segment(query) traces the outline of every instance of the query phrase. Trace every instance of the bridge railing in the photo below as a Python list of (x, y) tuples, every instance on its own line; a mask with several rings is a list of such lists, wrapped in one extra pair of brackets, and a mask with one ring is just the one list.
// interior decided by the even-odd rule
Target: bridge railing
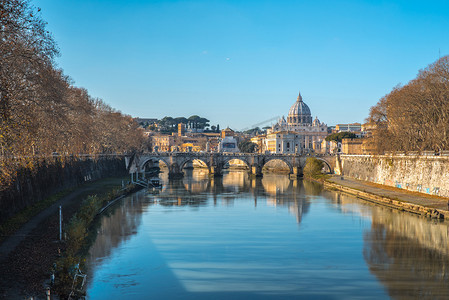
[[(251, 156), (276, 156), (283, 157), (287, 156), (292, 157), (306, 156), (305, 154), (293, 153), (243, 153), (221, 152), (177, 152), (173, 151), (175, 152), (148, 152), (140, 154), (142, 155), (165, 156), (176, 155), (181, 155), (200, 156), (217, 154), (225, 156), (242, 156), (246, 157)], [(320, 156), (318, 155), (312, 155), (315, 156)]]

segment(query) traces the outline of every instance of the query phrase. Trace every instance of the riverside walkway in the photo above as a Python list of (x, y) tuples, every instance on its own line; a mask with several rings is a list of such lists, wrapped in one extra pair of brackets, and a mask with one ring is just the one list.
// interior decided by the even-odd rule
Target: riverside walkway
[[(449, 215), (448, 204), (449, 198), (445, 198), (427, 194), (415, 192), (403, 189), (359, 180), (351, 178), (334, 175), (331, 178), (327, 179), (327, 182), (343, 187), (349, 188), (353, 190), (361, 192), (359, 197), (365, 199), (365, 193), (374, 195), (373, 199), (366, 199), (367, 201), (374, 200), (375, 203), (377, 199), (385, 198), (393, 200), (393, 202), (388, 202), (389, 206), (394, 206), (398, 208), (403, 208), (411, 212), (422, 214), (423, 210), (418, 208), (418, 206), (431, 209), (436, 209), (449, 220)], [(329, 186), (326, 182), (325, 185)]]

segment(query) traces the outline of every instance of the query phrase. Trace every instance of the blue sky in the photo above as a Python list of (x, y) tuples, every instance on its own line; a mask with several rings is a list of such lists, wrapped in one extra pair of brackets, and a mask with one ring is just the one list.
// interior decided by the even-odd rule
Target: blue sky
[(299, 90), (314, 116), (329, 125), (352, 122), (363, 122), (371, 106), (398, 84), (404, 84), (415, 77), (418, 71), (449, 52), (449, 1), (249, 1), (189, 1), (33, 0), (33, 4), (42, 9), (42, 15), (59, 46), (62, 55), (56, 60), (60, 67), (74, 80), (74, 84), (88, 89), (92, 96), (101, 98), (113, 107), (134, 117), (161, 118), (165, 116), (189, 116), (195, 114), (208, 118), (214, 124), (239, 130), (278, 116), (287, 115), (289, 108), (295, 101)]

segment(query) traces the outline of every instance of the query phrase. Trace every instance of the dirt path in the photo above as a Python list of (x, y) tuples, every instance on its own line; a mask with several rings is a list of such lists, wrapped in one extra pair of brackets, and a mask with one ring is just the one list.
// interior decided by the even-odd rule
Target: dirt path
[[(88, 187), (83, 187), (75, 191), (64, 197), (32, 218), (32, 219), (21, 228), (13, 235), (7, 238), (0, 246), (0, 263), (9, 256), (12, 251), (15, 250), (18, 245), (29, 236), (32, 231), (42, 222), (50, 217), (58, 213), (59, 206), (65, 207), (68, 203), (78, 199), (87, 192), (92, 191), (94, 187), (90, 186)], [(55, 241), (57, 238), (55, 236)]]
[(53, 262), (58, 258), (58, 249), (64, 250), (64, 243), (59, 242), (59, 206), (62, 206), (63, 215), (64, 221), (68, 221), (71, 217), (78, 209), (83, 199), (90, 195), (96, 194), (100, 195), (107, 192), (121, 184), (123, 178), (107, 178), (80, 187), (62, 198), (35, 216), (11, 236), (5, 239), (0, 246), (0, 299), (27, 299), (32, 296), (39, 297), (36, 299), (45, 299), (45, 292), (42, 285), (43, 281), (49, 278)]

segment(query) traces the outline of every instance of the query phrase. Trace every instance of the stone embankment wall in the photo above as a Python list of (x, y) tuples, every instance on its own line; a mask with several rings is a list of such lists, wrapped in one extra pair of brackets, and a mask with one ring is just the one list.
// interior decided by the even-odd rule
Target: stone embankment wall
[(341, 166), (337, 163), (336, 173), (346, 176), (358, 179), (423, 193), (449, 197), (449, 156), (429, 156), (385, 155), (381, 156), (363, 155), (340, 155)]
[(92, 181), (111, 176), (121, 176), (127, 174), (125, 165), (124, 158), (119, 156), (102, 156), (100, 157), (86, 157), (82, 158), (78, 157), (57, 157), (36, 161), (31, 167), (19, 169), (16, 177), (14, 181), (10, 186), (0, 189), (0, 223), (15, 213), (53, 194), (62, 190), (76, 187), (85, 182)]

